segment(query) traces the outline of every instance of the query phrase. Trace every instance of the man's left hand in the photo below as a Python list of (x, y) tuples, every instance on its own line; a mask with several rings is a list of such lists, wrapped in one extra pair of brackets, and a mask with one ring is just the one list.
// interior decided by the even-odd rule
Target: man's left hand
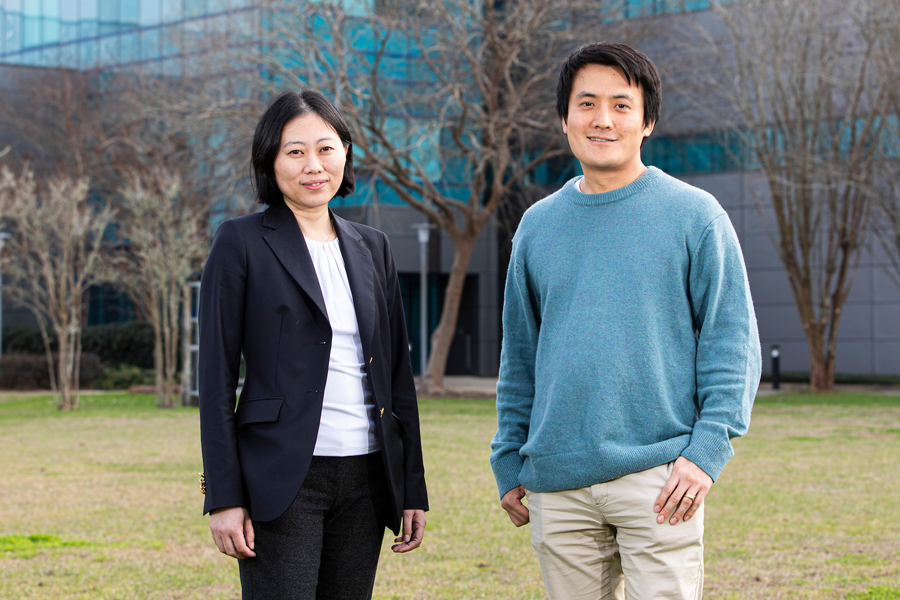
[(694, 463), (684, 457), (680, 457), (675, 461), (672, 473), (659, 495), (654, 504), (654, 512), (658, 513), (657, 522), (664, 523), (671, 513), (670, 524), (675, 525), (682, 519), (686, 521), (692, 517), (702, 504), (713, 482), (710, 476)]

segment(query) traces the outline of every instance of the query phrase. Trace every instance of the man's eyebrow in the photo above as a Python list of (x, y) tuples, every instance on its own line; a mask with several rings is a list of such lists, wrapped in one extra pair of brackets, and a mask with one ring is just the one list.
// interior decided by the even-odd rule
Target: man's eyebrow
[[(581, 91), (576, 94), (575, 98), (582, 98), (586, 97), (591, 98), (597, 98), (601, 95), (593, 92), (585, 91)], [(618, 93), (610, 97), (613, 99), (625, 99), (633, 101), (635, 96), (627, 93)]]

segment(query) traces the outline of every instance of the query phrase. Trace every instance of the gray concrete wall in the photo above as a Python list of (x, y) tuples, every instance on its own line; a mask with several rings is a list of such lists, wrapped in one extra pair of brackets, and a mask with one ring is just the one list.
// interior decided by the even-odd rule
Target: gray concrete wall
[[(500, 320), (502, 310), (499, 283), (503, 275), (498, 273), (499, 265), (497, 231), (492, 220), (483, 230), (476, 244), (468, 272), (478, 276), (478, 335), (477, 362), (473, 375), (493, 376), (498, 375), (501, 331)], [(416, 230), (411, 226), (427, 221), (420, 212), (405, 206), (387, 205), (363, 206), (334, 208), (335, 212), (344, 218), (369, 225), (386, 233), (390, 240), (398, 273), (419, 274), (419, 244)], [(453, 262), (454, 252), (452, 240), (445, 234), (435, 229), (431, 233), (429, 252), (429, 273), (449, 274)]]
[[(766, 182), (760, 172), (732, 172), (726, 173), (684, 176), (680, 178), (715, 195), (729, 215), (741, 241), (758, 320), (764, 357), (764, 370), (770, 370), (769, 352), (773, 344), (779, 344), (781, 351), (781, 368), (785, 371), (808, 371), (810, 366), (808, 347), (800, 322), (798, 310), (786, 274), (769, 234), (776, 234)], [(839, 325), (836, 368), (839, 373), (900, 375), (900, 292), (885, 273), (883, 251), (876, 243), (862, 252), (858, 270)]]

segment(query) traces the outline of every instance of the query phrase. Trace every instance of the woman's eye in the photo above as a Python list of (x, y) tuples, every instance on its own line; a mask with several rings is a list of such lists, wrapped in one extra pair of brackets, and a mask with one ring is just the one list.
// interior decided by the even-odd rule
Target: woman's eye
[(300, 155), (301, 153), (301, 151), (296, 149), (289, 151), (289, 155)]
[(320, 149), (321, 152), (327, 152), (333, 150), (333, 147), (327, 146), (324, 147)]

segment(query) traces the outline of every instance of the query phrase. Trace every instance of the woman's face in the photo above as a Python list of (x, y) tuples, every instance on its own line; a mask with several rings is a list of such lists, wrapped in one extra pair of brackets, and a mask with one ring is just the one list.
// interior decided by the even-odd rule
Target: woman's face
[(335, 196), (342, 182), (348, 147), (344, 147), (336, 131), (316, 113), (309, 113), (289, 121), (283, 129), (279, 151), (274, 163), (274, 171), (277, 184), (284, 197), (285, 202), (294, 210), (304, 211), (324, 207)]

